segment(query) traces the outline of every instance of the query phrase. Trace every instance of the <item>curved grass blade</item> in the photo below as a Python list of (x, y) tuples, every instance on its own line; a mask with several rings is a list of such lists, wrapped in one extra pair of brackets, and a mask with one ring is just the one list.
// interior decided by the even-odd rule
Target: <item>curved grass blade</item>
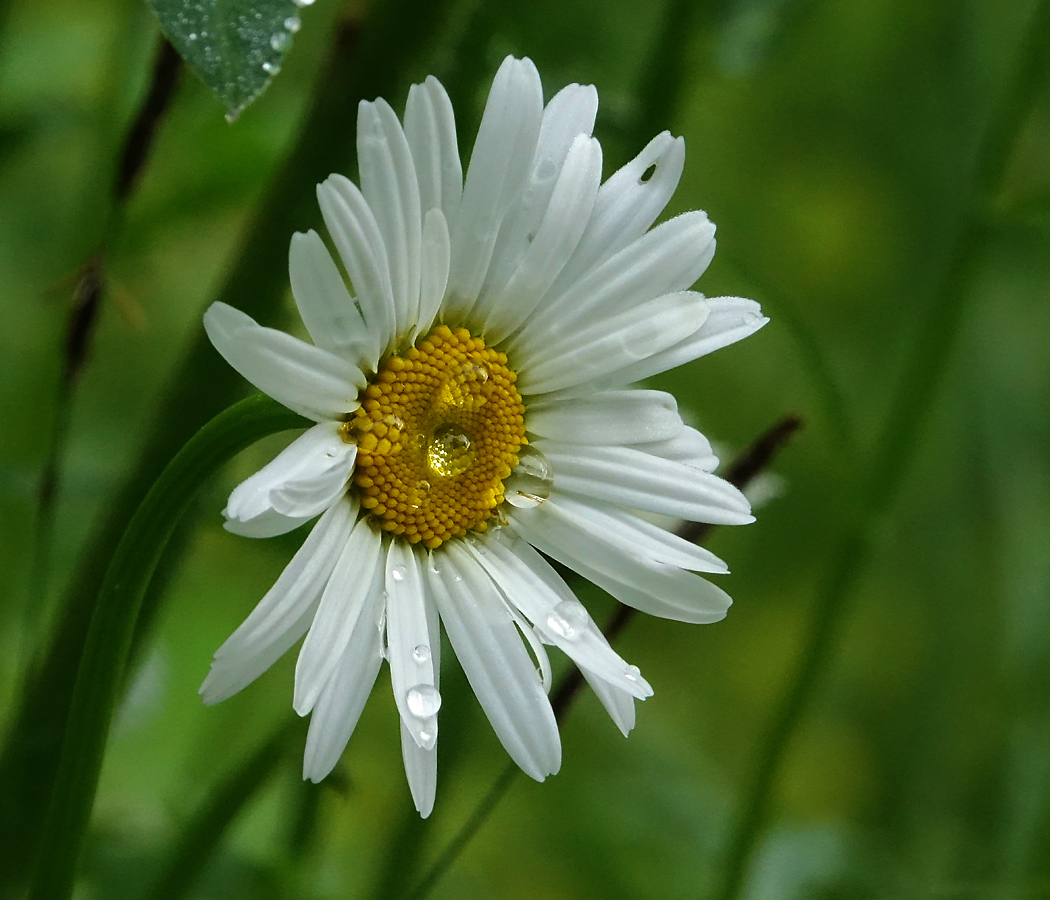
[(159, 559), (179, 519), (199, 489), (224, 463), (250, 444), (270, 434), (311, 424), (268, 398), (258, 394), (241, 401), (215, 418), (188, 442), (165, 469), (129, 523), (109, 565), (94, 609), (75, 685), (70, 715), (64, 731), (58, 772), (45, 825), (42, 848), (30, 897), (34, 900), (67, 900), (72, 891), (76, 866), (93, 805), (111, 721), (120, 690), (142, 599)]

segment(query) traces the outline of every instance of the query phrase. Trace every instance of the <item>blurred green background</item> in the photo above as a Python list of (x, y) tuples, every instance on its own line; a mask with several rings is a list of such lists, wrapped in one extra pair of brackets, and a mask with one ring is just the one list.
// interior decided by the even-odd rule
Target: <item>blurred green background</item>
[[(405, 0), (317, 0), (273, 86), (231, 126), (208, 88), (186, 71), (122, 221), (107, 242), (107, 282), (91, 352), (65, 414), (57, 405), (71, 295), (81, 267), (104, 238), (119, 147), (148, 86), (159, 31), (142, 0), (40, 0), (0, 7), (0, 519), (0, 721), (14, 728), (25, 667), (46, 641), (82, 549), (143, 447), (208, 303), (233, 269), (263, 262), (239, 255), (251, 227), (268, 229), (281, 244), (317, 221), (308, 189), (291, 210), (264, 201), (322, 90), (335, 33), (362, 36), (340, 52), (389, 61), (387, 98), (401, 111), (408, 85), (433, 71), (450, 87), (467, 155), (493, 71), (507, 52), (535, 59), (548, 97), (569, 81), (596, 84), (607, 175), (664, 127), (686, 136), (686, 174), (667, 214), (704, 207), (719, 227), (719, 252), (700, 290), (756, 297), (773, 321), (753, 338), (656, 379), (729, 458), (785, 413), (802, 413), (806, 427), (774, 463), (756, 525), (717, 531), (708, 545), (730, 562), (734, 606), (725, 622), (701, 628), (639, 616), (617, 643), (656, 688), (626, 742), (588, 692), (563, 723), (563, 771), (540, 786), (520, 777), (431, 895), (436, 898), (688, 898), (718, 894), (733, 854), (742, 859), (741, 898), (1050, 898), (1050, 79), (1040, 72), (990, 199), (973, 193), (987, 127), (1013, 100), (1036, 3), (1025, 0), (537, 0), (531, 3), (445, 2), (410, 46), (370, 23)], [(199, 501), (113, 728), (78, 897), (309, 898), (404, 897), (503, 771), (507, 760), (448, 654), (437, 811), (421, 824), (410, 805), (385, 673), (335, 774), (318, 788), (299, 782), (303, 731), (294, 732), (222, 836), (212, 840), (193, 818), (282, 723), (291, 722), (293, 653), (239, 696), (208, 710), (195, 694), (215, 650), (264, 593), (304, 535), (255, 542), (224, 533), (219, 512), (229, 488), (271, 455), (277, 438), (243, 453)], [(34, 571), (39, 483), (55, 428), (65, 441), (50, 553)], [(198, 829), (200, 877), (170, 894), (149, 894), (186, 829)], [(778, 763), (750, 846), (739, 832), (764, 758)], [(775, 726), (804, 660), (815, 663), (788, 731)], [(352, 176), (352, 130), (345, 146), (320, 147)], [(352, 127), (358, 96), (348, 92), (329, 111)], [(580, 588), (601, 619), (609, 599)]]

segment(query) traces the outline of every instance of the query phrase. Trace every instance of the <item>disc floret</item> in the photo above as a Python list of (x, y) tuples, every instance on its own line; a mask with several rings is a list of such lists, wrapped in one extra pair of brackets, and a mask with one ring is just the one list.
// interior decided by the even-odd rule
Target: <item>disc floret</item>
[(526, 443), (523, 404), (505, 354), (496, 351), (466, 329), (440, 325), (402, 354), (388, 357), (364, 392), (363, 402), (343, 428), (345, 438), (358, 444), (358, 456), (352, 488), (366, 511), (378, 519), (379, 527), (412, 543), (420, 542), (433, 549), (455, 536), (485, 530), (489, 519), (504, 498), (503, 482), (518, 463), (518, 452)]

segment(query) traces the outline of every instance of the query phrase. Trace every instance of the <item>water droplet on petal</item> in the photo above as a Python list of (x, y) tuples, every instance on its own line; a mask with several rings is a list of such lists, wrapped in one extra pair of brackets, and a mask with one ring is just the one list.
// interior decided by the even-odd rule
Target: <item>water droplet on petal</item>
[(422, 664), (428, 662), (431, 657), (429, 645), (421, 644), (415, 647), (412, 655), (414, 660), (418, 663)]
[(286, 51), (291, 46), (292, 40), (291, 35), (286, 31), (274, 32), (270, 39), (270, 45), (275, 51), (282, 52)]
[(297, 33), (301, 27), (301, 20), (296, 16), (292, 16), (284, 19), (284, 27), (293, 34)]
[(434, 735), (430, 730), (426, 729), (421, 729), (419, 733), (420, 739), (425, 743), (429, 743), (433, 739)]
[(640, 669), (634, 665), (628, 665), (624, 673), (626, 678), (631, 681), (638, 681), (640, 678)]
[(424, 719), (433, 716), (439, 711), (441, 704), (441, 696), (439, 692), (434, 686), (426, 684), (419, 684), (409, 689), (406, 695), (406, 704), (410, 712), (418, 718)]
[(565, 600), (557, 604), (549, 614), (547, 620), (547, 626), (555, 634), (563, 638), (571, 640), (578, 638), (587, 628), (590, 623), (590, 617), (585, 607), (578, 600)]
[(504, 483), (505, 500), (511, 505), (523, 509), (534, 508), (550, 496), (553, 485), (553, 473), (551, 465), (542, 452), (530, 445), (524, 445), (518, 452), (518, 464)]
[(391, 576), (395, 582), (404, 580), (407, 571), (405, 565), (397, 564), (391, 570)]

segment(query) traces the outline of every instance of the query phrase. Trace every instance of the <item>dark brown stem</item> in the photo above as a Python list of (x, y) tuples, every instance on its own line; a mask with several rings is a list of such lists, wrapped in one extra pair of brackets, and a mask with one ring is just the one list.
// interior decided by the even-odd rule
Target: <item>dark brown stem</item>
[(178, 84), (182, 68), (182, 59), (168, 40), (162, 37), (156, 53), (150, 88), (126, 136), (114, 185), (114, 196), (118, 203), (124, 202), (136, 186), (152, 147), (156, 132), (170, 106)]

